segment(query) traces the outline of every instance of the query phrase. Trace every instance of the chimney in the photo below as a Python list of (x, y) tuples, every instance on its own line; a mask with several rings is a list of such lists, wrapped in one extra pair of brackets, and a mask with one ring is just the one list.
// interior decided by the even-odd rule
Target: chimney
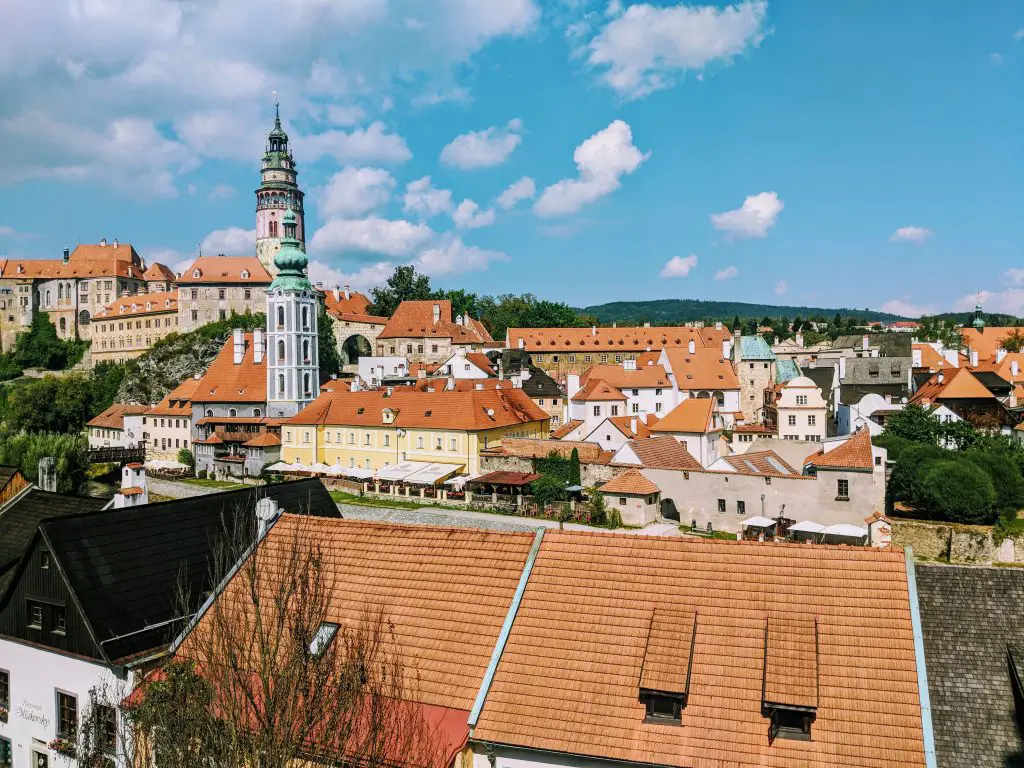
[(775, 336), (773, 339), (772, 346), (778, 346), (780, 342), (779, 337)]
[(261, 364), (264, 357), (264, 332), (262, 328), (256, 328), (253, 333), (254, 337), (253, 347), (254, 359), (254, 364)]
[(688, 343), (688, 350), (689, 354), (695, 354), (696, 347), (694, 339), (691, 338)]
[(591, 333), (592, 336), (596, 336), (596, 326), (593, 326), (592, 324)]
[(114, 249), (117, 249), (119, 245), (118, 239), (114, 238), (112, 245)]
[(420, 379), (425, 379), (427, 374), (425, 368), (421, 367), (417, 369), (417, 378)]
[(448, 391), (453, 391), (455, 388), (455, 380), (453, 376), (448, 376), (446, 380), (446, 385), (445, 389)]
[(70, 253), (69, 248), (65, 247), (63, 251), (63, 260), (64, 264), (69, 262)]
[(1019, 373), (1019, 363), (1016, 359), (1011, 361), (1010, 365), (1010, 369), (1011, 375), (1015, 380)]
[(484, 387), (483, 383), (479, 381), (475, 383), (474, 388), (481, 391), (485, 388)]
[(796, 343), (799, 348), (804, 348), (804, 336), (802, 331), (797, 333), (795, 337)]
[(341, 300), (340, 299), (341, 296), (340, 291), (340, 287), (336, 285), (333, 291), (333, 295), (336, 302)]
[(518, 349), (524, 349), (525, 347), (525, 342), (524, 338), (520, 337), (518, 340)]
[(650, 322), (644, 322), (643, 327), (646, 328), (650, 328), (651, 326)]
[(269, 497), (265, 497), (257, 501), (255, 508), (256, 515), (257, 535), (258, 539), (262, 539), (267, 533), (280, 514), (281, 511), (276, 500)]
[(349, 300), (351, 297), (351, 293), (350, 288), (348, 284), (347, 283), (344, 287), (344, 295), (346, 300)]
[(730, 356), (731, 350), (731, 346), (730, 339), (727, 338), (722, 341), (722, 360), (728, 360)]
[(568, 374), (566, 381), (566, 395), (570, 400), (580, 389), (580, 378), (578, 374)]
[(912, 363), (913, 367), (922, 367), (922, 351), (920, 348), (912, 349)]
[(436, 303), (433, 306), (433, 322), (436, 323), (440, 321), (440, 305)]
[(244, 356), (244, 334), (242, 329), (237, 328), (233, 330), (233, 363), (237, 365), (241, 364)]
[(358, 377), (357, 377), (352, 380), (350, 387), (350, 392), (355, 392), (360, 391), (360, 381)]
[(39, 460), (37, 485), (41, 490), (55, 493), (57, 489), (57, 481), (56, 466), (54, 457), (44, 457)]
[(463, 325), (463, 316), (460, 314), (456, 316), (455, 321), (457, 325)]
[(100, 246), (105, 246), (107, 245), (107, 241), (106, 238), (102, 238), (99, 243)]
[(615, 321), (613, 321), (612, 326), (612, 328), (617, 328), (617, 322)]
[(634, 436), (637, 434), (638, 425), (638, 421), (636, 417), (632, 417), (630, 421), (630, 429)]
[(1007, 355), (1007, 351), (1001, 348), (996, 351), (996, 363), (1000, 365)]
[(970, 364), (971, 368), (977, 367), (979, 363), (979, 358), (977, 350), (971, 349), (969, 354)]
[(862, 350), (867, 351), (869, 348), (869, 340), (870, 342), (869, 336), (865, 334), (862, 337)]
[(945, 376), (944, 374), (941, 370), (936, 376), (937, 383), (941, 385), (945, 380)]

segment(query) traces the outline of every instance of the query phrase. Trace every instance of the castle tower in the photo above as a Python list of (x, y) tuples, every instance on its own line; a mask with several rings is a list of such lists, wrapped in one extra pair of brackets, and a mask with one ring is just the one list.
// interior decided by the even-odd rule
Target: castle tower
[(318, 334), (317, 319), (318, 299), (304, 272), (308, 261), (297, 235), (297, 214), (289, 208), (282, 215), (282, 236), (274, 261), (276, 275), (267, 292), (267, 415), (272, 418), (290, 417), (310, 403), (319, 393)]
[(275, 103), (275, 124), (268, 136), (266, 150), (262, 163), (262, 179), (260, 187), (256, 191), (257, 202), (256, 213), (256, 255), (272, 275), (276, 274), (274, 263), (275, 256), (282, 246), (283, 234), (283, 218), (286, 211), (293, 211), (296, 218), (296, 237), (299, 249), (304, 251), (305, 245), (303, 202), (304, 195), (297, 183), (297, 171), (288, 143), (288, 136), (281, 126), (279, 107)]

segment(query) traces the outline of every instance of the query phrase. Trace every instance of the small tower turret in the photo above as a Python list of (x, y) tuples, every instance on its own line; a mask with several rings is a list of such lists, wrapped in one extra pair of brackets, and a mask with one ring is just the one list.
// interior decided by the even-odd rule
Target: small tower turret
[(288, 136), (281, 125), (279, 105), (275, 102), (275, 123), (268, 136), (261, 168), (262, 179), (260, 187), (256, 191), (257, 202), (256, 211), (256, 255), (272, 275), (276, 274), (274, 263), (275, 256), (282, 246), (283, 232), (283, 218), (286, 211), (292, 211), (295, 216), (295, 236), (299, 249), (305, 251), (303, 193), (297, 183), (297, 169), (290, 149)]

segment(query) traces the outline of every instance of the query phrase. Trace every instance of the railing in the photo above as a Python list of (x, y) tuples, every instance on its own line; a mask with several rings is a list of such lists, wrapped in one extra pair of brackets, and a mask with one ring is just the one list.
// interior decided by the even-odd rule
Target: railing
[(127, 448), (115, 447), (105, 447), (89, 450), (89, 459), (90, 463), (119, 463), (123, 464), (130, 463), (140, 463), (145, 461), (145, 444), (140, 444), (139, 446)]

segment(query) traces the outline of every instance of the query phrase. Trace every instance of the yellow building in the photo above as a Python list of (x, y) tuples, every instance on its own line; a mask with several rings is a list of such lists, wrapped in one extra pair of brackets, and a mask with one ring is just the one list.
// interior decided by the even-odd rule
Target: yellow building
[(123, 361), (141, 356), (163, 337), (178, 331), (177, 295), (174, 291), (121, 297), (93, 316), (91, 357), (94, 364), (103, 361)]
[(432, 392), (403, 387), (393, 390), (327, 392), (282, 425), (282, 461), (289, 463), (339, 465), (343, 467), (377, 470), (406, 461), (452, 464), (456, 471), (479, 473), (480, 450), (498, 445), (504, 437), (547, 438), (550, 429), (549, 418), (521, 389), (453, 391)]

